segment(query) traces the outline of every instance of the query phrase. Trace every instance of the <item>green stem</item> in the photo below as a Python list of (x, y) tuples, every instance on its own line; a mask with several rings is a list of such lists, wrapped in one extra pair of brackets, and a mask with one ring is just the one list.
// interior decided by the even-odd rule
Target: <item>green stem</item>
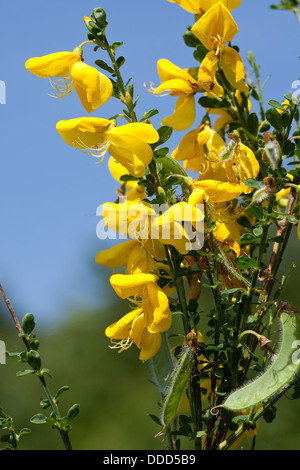
[(117, 77), (117, 81), (119, 86), (119, 91), (121, 96), (121, 100), (127, 107), (132, 119), (132, 122), (136, 122), (138, 121), (132, 105), (132, 99), (128, 100), (128, 92), (123, 80), (121, 73), (115, 58), (115, 54), (113, 50), (112, 50), (106, 37), (105, 32), (103, 32), (102, 35), (103, 44), (101, 44), (102, 48), (103, 46), (107, 52), (109, 56), (114, 70)]
[[(28, 352), (32, 351), (31, 347), (30, 342), (27, 338), (17, 317), (14, 310), (0, 283), (0, 293), (2, 296), (12, 317), (16, 327), (23, 341)], [(41, 383), (48, 399), (53, 412), (56, 418), (60, 418), (61, 416), (58, 408), (49, 390), (45, 380), (44, 376), (37, 371), (36, 370), (36, 375), (38, 376)], [(68, 433), (59, 426), (57, 426), (58, 431), (59, 431), (65, 446), (66, 450), (71, 450), (72, 448), (69, 438)]]
[[(52, 395), (46, 383), (45, 379), (43, 375), (38, 375), (39, 378), (50, 405), (51, 408), (54, 414), (57, 419), (61, 419), (61, 415), (58, 407), (54, 400)], [(60, 434), (65, 446), (66, 450), (72, 450), (72, 446), (70, 441), (68, 432), (61, 428), (61, 426), (57, 422), (56, 427)]]

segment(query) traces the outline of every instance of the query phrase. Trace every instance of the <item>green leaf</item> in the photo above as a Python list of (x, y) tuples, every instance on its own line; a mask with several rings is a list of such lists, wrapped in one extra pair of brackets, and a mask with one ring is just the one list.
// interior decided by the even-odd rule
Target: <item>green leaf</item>
[(115, 42), (110, 46), (113, 51), (114, 51), (119, 47), (123, 45), (123, 42), (115, 41), (117, 42)]
[(56, 393), (54, 399), (57, 402), (68, 390), (69, 392), (70, 387), (68, 386), (62, 386)]
[(201, 44), (199, 39), (192, 33), (193, 32), (189, 30), (184, 33), (183, 37), (185, 44), (189, 47), (194, 47), (194, 48)]
[(159, 418), (156, 416), (152, 414), (148, 414), (149, 417), (157, 424), (161, 427), (162, 424)]
[(247, 184), (245, 185), (251, 188), (258, 189), (260, 188), (260, 184), (259, 183), (256, 179), (252, 178), (249, 178), (245, 180), (244, 184)]
[(30, 366), (35, 370), (40, 370), (41, 366), (41, 360), (38, 352), (34, 350), (30, 350), (27, 354), (27, 361)]
[(268, 104), (276, 109), (278, 109), (284, 112), (287, 112), (286, 108), (280, 103), (278, 101), (274, 100), (270, 100), (268, 103)]
[(209, 51), (207, 50), (203, 44), (198, 44), (193, 54), (195, 60), (202, 62)]
[(35, 370), (29, 369), (26, 370), (18, 371), (16, 374), (17, 377), (20, 377), (32, 374), (36, 373), (35, 372)]
[(228, 107), (228, 102), (225, 100), (219, 100), (215, 98), (207, 96), (200, 97), (198, 101), (201, 106), (205, 108), (213, 108)]
[(50, 378), (54, 378), (53, 377), (48, 368), (43, 368), (43, 370), (42, 368), (40, 372), (42, 375), (46, 375), (45, 374), (49, 376)]
[(248, 218), (244, 215), (243, 215), (237, 219), (237, 222), (242, 226), (252, 231), (252, 226)]
[(100, 68), (104, 70), (109, 72), (110, 73), (114, 73), (114, 69), (108, 65), (105, 61), (99, 59), (95, 61), (95, 64)]
[(242, 245), (246, 245), (251, 244), (258, 240), (256, 236), (254, 234), (247, 232), (240, 237), (240, 241)]
[(35, 415), (30, 419), (30, 423), (31, 422), (35, 424), (43, 424), (47, 423), (47, 417), (41, 413), (39, 413)]
[(20, 436), (24, 434), (28, 434), (32, 432), (32, 430), (28, 428), (23, 428), (19, 431), (18, 435)]
[(71, 406), (67, 413), (67, 416), (68, 422), (74, 419), (79, 413), (79, 404), (75, 404)]
[(29, 335), (33, 330), (35, 327), (34, 317), (33, 314), (29, 313), (26, 313), (22, 320), (22, 328), (25, 334)]
[(266, 112), (266, 118), (271, 125), (278, 131), (282, 132), (283, 130), (282, 122), (279, 114), (275, 108), (269, 108)]
[(121, 67), (125, 62), (125, 58), (123, 56), (119, 56), (121, 57), (118, 57), (116, 61), (118, 68), (122, 68)]
[(257, 136), (258, 132), (259, 122), (256, 113), (251, 113), (248, 118), (247, 123), (247, 129), (252, 135)]
[(257, 226), (253, 229), (253, 233), (257, 238), (258, 236), (258, 238), (262, 236), (263, 232), (263, 228), (260, 224), (259, 226)]
[(257, 262), (254, 258), (242, 257), (238, 257), (236, 261), (238, 265), (238, 267), (242, 270), (249, 269), (253, 269), (258, 268), (258, 266)]
[(153, 109), (151, 110), (145, 114), (144, 115), (139, 121), (139, 122), (143, 122), (144, 121), (151, 118), (153, 116), (159, 113), (160, 112), (156, 109)]
[(157, 146), (158, 146), (166, 142), (171, 136), (173, 132), (173, 131), (172, 127), (168, 126), (161, 126), (157, 131), (159, 135), (159, 141), (154, 145)]

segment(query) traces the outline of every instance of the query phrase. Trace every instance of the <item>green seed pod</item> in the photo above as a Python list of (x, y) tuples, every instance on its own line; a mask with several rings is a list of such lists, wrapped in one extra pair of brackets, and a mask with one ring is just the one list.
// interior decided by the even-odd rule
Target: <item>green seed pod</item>
[(165, 399), (163, 404), (162, 421), (164, 425), (168, 425), (176, 415), (179, 403), (184, 392), (185, 387), (191, 374), (193, 366), (193, 361), (194, 351), (188, 346), (183, 346), (182, 353), (176, 365), (170, 378), (170, 381), (166, 392)]
[(278, 352), (273, 356), (273, 360), (269, 368), (260, 376), (239, 389), (231, 393), (221, 406), (234, 411), (239, 411), (254, 406), (263, 402), (283, 389), (292, 381), (300, 367), (300, 349), (300, 316), (294, 313), (290, 314), (282, 310), (280, 314), (280, 319), (282, 330), (282, 335), (281, 344)]

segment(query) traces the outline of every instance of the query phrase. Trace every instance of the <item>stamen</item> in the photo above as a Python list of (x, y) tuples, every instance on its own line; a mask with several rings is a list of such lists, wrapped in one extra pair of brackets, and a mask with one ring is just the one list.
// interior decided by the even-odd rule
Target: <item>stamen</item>
[[(147, 90), (149, 92), (152, 94), (154, 94), (156, 90), (155, 86), (154, 88), (154, 83), (152, 82), (150, 82), (150, 88), (147, 88), (146, 82), (144, 82), (144, 86)], [(169, 92), (167, 92), (162, 94), (156, 95), (160, 97), (167, 96), (171, 93)]]
[(111, 340), (113, 346), (109, 346), (110, 349), (119, 349), (118, 353), (120, 353), (130, 348), (133, 343), (133, 342), (128, 336), (128, 338), (120, 340), (121, 341), (115, 341)]
[(96, 163), (100, 163), (102, 162), (111, 142), (107, 141), (100, 145), (96, 145), (92, 147), (87, 147), (85, 143), (84, 143), (78, 136), (74, 142), (73, 141), (73, 146), (85, 153), (97, 158), (100, 158), (100, 161)]
[(50, 84), (53, 89), (58, 93), (51, 93), (47, 95), (57, 98), (61, 98), (69, 94), (74, 90), (75, 86), (74, 82), (70, 75), (67, 75), (69, 76), (63, 78), (59, 78), (56, 82), (49, 78)]

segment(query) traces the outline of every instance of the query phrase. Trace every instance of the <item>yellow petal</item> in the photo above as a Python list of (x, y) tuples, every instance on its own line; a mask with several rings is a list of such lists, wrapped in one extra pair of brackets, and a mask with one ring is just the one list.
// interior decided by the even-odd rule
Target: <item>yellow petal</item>
[(129, 136), (115, 135), (109, 135), (110, 146), (109, 149), (110, 154), (124, 166), (129, 172), (131, 174), (136, 177), (140, 177), (144, 175), (147, 166), (151, 162), (153, 154), (151, 147), (146, 143), (134, 137)]
[(128, 298), (132, 296), (140, 296), (143, 290), (144, 286), (148, 283), (156, 282), (159, 278), (155, 275), (150, 273), (141, 273), (137, 274), (115, 274), (110, 277), (110, 282), (117, 295), (123, 299)]
[(126, 314), (121, 319), (114, 323), (108, 326), (105, 331), (105, 335), (109, 338), (114, 339), (125, 339), (129, 337), (133, 321), (143, 313), (142, 308), (137, 308)]
[(143, 313), (137, 317), (133, 320), (131, 329), (129, 334), (130, 338), (136, 345), (139, 349), (141, 349), (143, 344), (143, 336), (146, 329), (145, 319), (144, 317), (144, 313)]
[(158, 352), (161, 346), (161, 334), (159, 333), (151, 333), (147, 331), (149, 330), (144, 330), (144, 334), (143, 334), (141, 350), (140, 354), (139, 359), (144, 362), (150, 359), (155, 356)]
[(144, 142), (151, 144), (156, 143), (159, 139), (159, 135), (158, 133), (151, 124), (139, 123), (130, 123), (118, 127), (114, 127), (109, 133), (109, 135), (114, 135), (114, 136), (118, 135), (123, 137), (127, 136), (131, 136), (136, 138)]
[(108, 100), (112, 95), (113, 88), (110, 79), (94, 68), (82, 62), (76, 62), (71, 69), (71, 75), (73, 79), (78, 96), (83, 106), (88, 113), (90, 113), (108, 101)]
[(150, 257), (146, 250), (138, 243), (133, 247), (133, 248), (128, 255), (126, 274), (131, 274), (146, 273), (148, 270), (148, 265), (149, 257)]
[(163, 119), (161, 124), (169, 126), (178, 131), (188, 129), (194, 123), (196, 112), (195, 104), (195, 100), (193, 95), (181, 95), (177, 100), (175, 107), (174, 113), (170, 116)]
[(161, 288), (155, 283), (148, 283), (147, 286), (147, 291), (149, 299), (145, 302), (143, 304), (144, 311), (147, 318), (147, 328), (150, 333), (156, 333), (165, 331), (169, 329), (172, 321), (168, 298)]
[(153, 92), (155, 94), (159, 94), (164, 92), (167, 91), (173, 96), (183, 94), (187, 95), (195, 92), (195, 90), (190, 84), (188, 81), (181, 79), (174, 79), (166, 81), (157, 87)]
[(188, 203), (196, 206), (198, 204), (203, 204), (206, 198), (205, 190), (204, 189), (200, 189), (194, 188), (188, 199)]
[(212, 92), (219, 97), (223, 97), (224, 91), (222, 87), (217, 83), (216, 78), (216, 72), (219, 62), (219, 58), (216, 54), (214, 50), (208, 52), (201, 63), (198, 73), (198, 78), (199, 84), (208, 94)]
[(199, 156), (203, 156), (203, 148), (196, 145), (197, 141), (197, 137), (199, 133), (199, 129), (195, 129), (191, 131), (184, 135), (178, 146), (172, 153), (172, 157), (179, 161), (187, 160), (195, 157), (199, 158)]
[[(220, 0), (197, 0), (197, 2), (201, 8), (201, 9), (205, 11), (209, 10), (212, 6), (219, 2)], [(233, 10), (238, 7), (241, 3), (242, 0), (221, 0), (221, 1), (225, 7), (229, 9), (229, 10)]]
[(147, 250), (157, 261), (161, 261), (165, 259), (166, 255), (166, 252), (164, 247), (160, 240), (149, 238), (151, 239), (146, 240), (144, 245)]
[(232, 121), (232, 117), (228, 114), (229, 113), (223, 112), (219, 118), (215, 120), (214, 127), (215, 131), (217, 132), (225, 128), (229, 122), (230, 123)]
[(224, 45), (232, 40), (239, 30), (229, 10), (225, 7), (223, 3), (219, 2), (213, 6), (202, 16), (200, 18), (191, 29), (191, 30), (207, 49), (210, 50), (218, 45), (218, 38), (220, 38), (222, 44)]
[(236, 89), (243, 92), (248, 92), (248, 86), (244, 83), (245, 76), (245, 72), (244, 65), (237, 51), (230, 47), (225, 47), (221, 54), (221, 66), (226, 77), (230, 84)]
[(111, 268), (115, 268), (125, 266), (127, 263), (130, 252), (137, 246), (140, 244), (135, 240), (129, 240), (114, 246), (108, 249), (103, 250), (96, 255), (96, 262), (97, 264)]
[(100, 118), (85, 117), (81, 118), (77, 118), (68, 120), (62, 120), (57, 123), (56, 128), (59, 133), (68, 145), (81, 148), (83, 144), (87, 148), (98, 146), (103, 144), (106, 140), (105, 134), (112, 125), (110, 120)]
[[(186, 10), (190, 12), (195, 14), (199, 14), (210, 9), (215, 4), (220, 1), (220, 0), (168, 0), (169, 2), (176, 3)], [(232, 10), (236, 8), (240, 5), (242, 0), (221, 0), (225, 6), (230, 10)]]
[(42, 78), (61, 77), (69, 75), (70, 71), (70, 67), (77, 62), (81, 62), (81, 57), (75, 52), (71, 52), (65, 51), (63, 52), (58, 52), (50, 54), (40, 57), (34, 57), (27, 60), (25, 64), (26, 69), (35, 75)]
[(158, 74), (162, 82), (164, 82), (175, 79), (181, 79), (184, 81), (190, 82), (196, 84), (197, 84), (196, 80), (191, 76), (189, 72), (175, 65), (170, 61), (167, 59), (161, 59), (157, 62), (157, 66)]
[(192, 184), (195, 188), (204, 190), (206, 195), (212, 203), (217, 203), (229, 201), (234, 199), (242, 194), (242, 189), (240, 185), (233, 183), (223, 182), (212, 180), (199, 180), (201, 181), (196, 181)]
[(256, 178), (258, 174), (260, 169), (259, 164), (252, 150), (248, 147), (241, 143), (240, 146), (240, 150), (234, 161), (236, 164), (238, 171), (240, 183), (244, 193), (247, 194), (251, 193), (254, 190), (243, 183), (249, 178)]
[(123, 183), (120, 178), (124, 175), (128, 175), (130, 173), (129, 172), (122, 164), (112, 157), (110, 157), (108, 161), (108, 164), (109, 170), (112, 175), (114, 179), (120, 183)]
[(188, 11), (195, 14), (199, 14), (201, 10), (200, 5), (200, 0), (167, 0), (172, 3), (176, 3), (183, 8)]

